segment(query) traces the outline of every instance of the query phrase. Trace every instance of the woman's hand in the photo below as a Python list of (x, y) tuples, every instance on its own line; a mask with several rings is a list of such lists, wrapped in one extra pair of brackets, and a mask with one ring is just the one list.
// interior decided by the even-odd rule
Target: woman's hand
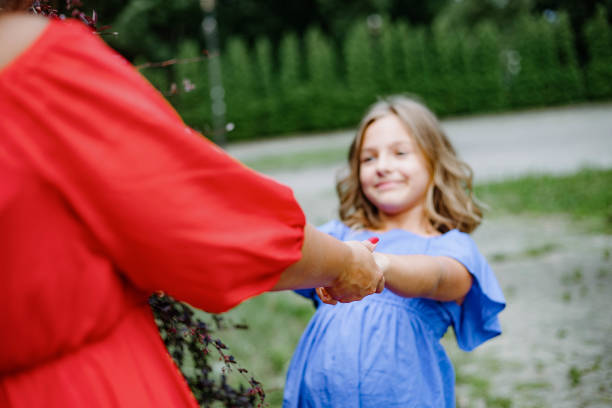
[(373, 293), (380, 293), (384, 287), (384, 276), (373, 252), (376, 245), (368, 240), (360, 242), (356, 241), (349, 241), (344, 243), (350, 248), (351, 257), (347, 259), (346, 266), (343, 272), (336, 280), (333, 285), (325, 288), (321, 287), (316, 289), (317, 294), (324, 303), (331, 304), (335, 304), (338, 302), (346, 303), (362, 299), (364, 297)]

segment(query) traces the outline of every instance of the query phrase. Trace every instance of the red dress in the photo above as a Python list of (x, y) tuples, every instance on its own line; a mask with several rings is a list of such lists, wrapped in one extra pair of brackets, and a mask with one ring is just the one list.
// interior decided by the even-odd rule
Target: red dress
[(0, 277), (2, 282), (0, 336), (0, 407), (197, 407), (196, 402), (158, 335), (146, 298), (158, 289), (210, 312), (222, 312), (249, 297), (269, 289), (279, 280), (280, 272), (300, 258), (305, 218), (289, 189), (239, 164), (182, 122), (173, 109), (137, 71), (80, 23), (52, 21), (34, 44), (0, 72)]

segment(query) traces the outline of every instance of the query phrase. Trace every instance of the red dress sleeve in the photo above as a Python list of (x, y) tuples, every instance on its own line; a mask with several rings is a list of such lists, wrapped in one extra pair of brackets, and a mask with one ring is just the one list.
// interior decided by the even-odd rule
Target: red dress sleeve
[(19, 136), (17, 145), (36, 170), (64, 196), (65, 202), (100, 244), (101, 255), (111, 258), (119, 271), (143, 291), (162, 290), (209, 312), (222, 312), (249, 297), (270, 289), (278, 280), (282, 271), (300, 258), (305, 218), (290, 189), (245, 167), (184, 124), (163, 97), (128, 63), (78, 22), (54, 22), (72, 27), (40, 39), (54, 44), (34, 48), (41, 55), (28, 55), (18, 70), (7, 67), (2, 76), (2, 86), (9, 110), (29, 109), (29, 120), (21, 121), (8, 131)]

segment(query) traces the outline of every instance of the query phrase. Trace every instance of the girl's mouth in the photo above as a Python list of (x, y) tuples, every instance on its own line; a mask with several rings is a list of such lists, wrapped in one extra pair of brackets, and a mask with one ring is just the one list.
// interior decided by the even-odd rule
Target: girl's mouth
[(390, 181), (383, 181), (375, 184), (375, 188), (379, 190), (386, 190), (394, 188), (398, 183), (398, 181), (388, 180)]

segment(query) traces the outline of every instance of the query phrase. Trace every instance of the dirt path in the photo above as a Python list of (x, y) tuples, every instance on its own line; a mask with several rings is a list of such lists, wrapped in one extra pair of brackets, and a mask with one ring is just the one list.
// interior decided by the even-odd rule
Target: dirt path
[(507, 309), (500, 316), (504, 333), (471, 353), (462, 353), (451, 340), (444, 342), (457, 368), (459, 407), (538, 407), (543, 408), (612, 407), (612, 236), (583, 234), (562, 218), (514, 218), (488, 220), (475, 234), (474, 238), (496, 272), (508, 301)]
[[(612, 103), (593, 105), (584, 105), (491, 115), (473, 116), (443, 120), (442, 125), (459, 153), (474, 169), (477, 182), (533, 172), (572, 172), (585, 165), (607, 167), (612, 167)], [(289, 154), (299, 152), (348, 147), (354, 131), (328, 133), (232, 145), (227, 149), (230, 154), (242, 160), (277, 154)], [(302, 169), (298, 172), (292, 171), (272, 172), (275, 177), (297, 187), (308, 183), (303, 180), (315, 180), (319, 183), (329, 179), (330, 170), (339, 166), (332, 165), (325, 169)]]

